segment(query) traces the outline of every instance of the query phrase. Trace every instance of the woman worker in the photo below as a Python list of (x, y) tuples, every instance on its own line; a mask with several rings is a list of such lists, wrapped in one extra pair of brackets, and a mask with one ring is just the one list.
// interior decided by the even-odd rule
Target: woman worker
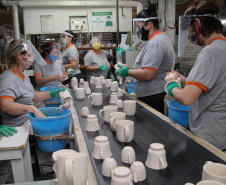
[[(90, 81), (90, 77), (93, 76), (99, 77), (103, 75), (106, 80), (107, 74), (110, 68), (110, 64), (107, 57), (111, 55), (109, 51), (103, 50), (100, 49), (101, 45), (101, 41), (100, 37), (96, 36), (94, 36), (91, 41), (92, 47), (93, 49), (86, 54), (84, 58), (84, 64), (86, 68), (86, 77), (87, 81)], [(113, 82), (115, 79), (112, 73), (110, 73), (110, 76)]]
[(138, 15), (136, 19), (133, 19), (134, 25), (134, 31), (137, 27), (138, 34), (142, 33), (141, 39), (147, 37), (148, 41), (143, 48), (139, 54), (136, 59), (133, 67), (126, 65), (122, 65), (118, 64), (117, 66), (121, 68), (121, 69), (116, 70), (116, 74), (117, 74), (124, 78), (131, 75), (135, 80), (135, 91), (138, 98), (140, 100), (162, 113), (164, 113), (164, 97), (166, 93), (164, 88), (166, 83), (165, 80), (165, 75), (168, 70), (173, 70), (175, 63), (175, 53), (172, 45), (167, 35), (159, 29), (159, 24), (156, 11), (156, 4), (150, 4), (147, 9), (142, 10)]
[(62, 33), (60, 39), (60, 43), (63, 49), (62, 51), (62, 55), (63, 65), (67, 73), (68, 69), (72, 69), (71, 70), (69, 73), (70, 77), (69, 79), (64, 81), (63, 84), (70, 84), (71, 78), (75, 76), (78, 80), (79, 81), (82, 76), (81, 72), (79, 68), (79, 55), (78, 51), (74, 45), (73, 43), (75, 37), (73, 32), (69, 30), (66, 30), (66, 31)]
[[(178, 76), (182, 78), (182, 85), (185, 85), (182, 90), (177, 82), (173, 81), (167, 84), (166, 88), (169, 95), (173, 95), (178, 102), (184, 105), (190, 105), (189, 116), (189, 127), (191, 132), (222, 150), (226, 150), (226, 72), (225, 74), (226, 68), (226, 38), (222, 35), (223, 31), (223, 26), (220, 20), (215, 17), (220, 14), (221, 10), (220, 6), (212, 1), (204, 0), (200, 0), (192, 3), (185, 12), (184, 16), (180, 16), (180, 22), (179, 26), (180, 28), (179, 37), (189, 34), (190, 41), (201, 46), (205, 46), (197, 56), (196, 61), (187, 78), (184, 77), (177, 72)], [(187, 51), (181, 51), (180, 56)], [(184, 48), (181, 44), (178, 47)], [(181, 38), (181, 40), (188, 39), (186, 38)]]
[(46, 65), (42, 65), (36, 62), (34, 64), (34, 73), (35, 81), (37, 85), (37, 89), (40, 90), (40, 88), (47, 86), (56, 86), (62, 82), (66, 79), (67, 79), (67, 75), (62, 73), (65, 73), (65, 69), (62, 64), (61, 62), (60, 53), (60, 49), (58, 45), (52, 42), (48, 42), (43, 45), (42, 50), (41, 56), (43, 57), (46, 63)]
[(10, 42), (7, 52), (8, 64), (9, 68), (0, 75), (0, 110), (2, 125), (8, 125), (6, 126), (16, 127), (30, 124), (29, 122), (28, 113), (33, 113), (36, 117), (41, 118), (45, 117), (43, 113), (38, 109), (32, 105), (32, 101), (40, 101), (51, 98), (59, 98), (59, 92), (66, 89), (57, 89), (52, 91), (42, 92), (35, 92), (28, 76), (24, 72), (24, 70), (29, 68), (32, 64), (34, 60), (40, 64), (46, 65), (46, 63), (32, 44), (29, 40), (25, 42), (24, 40), (14, 40)]

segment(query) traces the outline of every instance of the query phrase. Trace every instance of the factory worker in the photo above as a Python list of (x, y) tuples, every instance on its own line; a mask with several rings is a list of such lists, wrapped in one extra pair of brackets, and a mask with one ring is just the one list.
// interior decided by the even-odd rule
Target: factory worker
[[(179, 42), (178, 47), (180, 47), (178, 55), (183, 57), (186, 52), (186, 45), (188, 37), (194, 44), (204, 47), (198, 55), (196, 61), (187, 78), (184, 77), (178, 73), (176, 74), (182, 79), (181, 84), (174, 81), (171, 81), (166, 85), (167, 93), (172, 96), (180, 103), (184, 105), (190, 105), (189, 116), (189, 127), (191, 132), (222, 150), (226, 150), (226, 72), (225, 74), (226, 68), (226, 38), (222, 35), (223, 31), (223, 26), (220, 21), (216, 16), (220, 15), (221, 9), (219, 5), (211, 1), (205, 0), (199, 0), (201, 1), (196, 1), (187, 8), (184, 15), (179, 17)], [(180, 86), (185, 86), (181, 90)]]
[(75, 35), (72, 31), (68, 30), (64, 31), (66, 32), (61, 33), (61, 37), (60, 38), (59, 43), (63, 50), (62, 51), (62, 55), (63, 65), (65, 69), (70, 75), (69, 79), (63, 82), (63, 84), (70, 84), (71, 79), (72, 77), (76, 77), (78, 80), (79, 81), (82, 76), (82, 74), (79, 68), (79, 55), (78, 51), (74, 45), (73, 43), (76, 36)]
[(133, 21), (133, 41), (138, 43), (142, 40), (148, 40), (140, 52), (135, 61), (134, 66), (122, 65), (118, 64), (116, 65), (122, 69), (116, 70), (116, 74), (117, 74), (124, 78), (131, 75), (135, 80), (135, 91), (137, 98), (158, 111), (164, 114), (164, 98), (166, 93), (164, 88), (166, 83), (165, 78), (166, 72), (173, 69), (175, 64), (175, 54), (174, 49), (168, 37), (164, 32), (159, 29), (159, 24), (155, 4), (150, 4), (147, 9), (142, 10), (136, 17)]
[[(90, 81), (90, 77), (92, 76), (101, 77), (99, 76), (104, 76), (105, 80), (107, 78), (107, 74), (110, 68), (110, 64), (107, 57), (111, 55), (109, 51), (103, 50), (100, 49), (101, 45), (101, 41), (100, 37), (96, 36), (94, 36), (91, 41), (92, 47), (93, 49), (87, 53), (84, 59), (84, 64), (86, 68), (86, 77), (87, 81)], [(112, 73), (110, 71), (110, 76), (113, 82), (115, 79)]]
[(34, 62), (34, 74), (35, 80), (37, 87), (38, 90), (40, 90), (40, 88), (47, 86), (55, 86), (61, 84), (61, 82), (62, 82), (68, 78), (66, 74), (64, 66), (62, 65), (61, 61), (61, 57), (59, 45), (52, 42), (46, 42), (42, 47), (42, 51), (41, 55), (44, 59), (46, 63), (46, 65), (42, 65), (37, 62)]
[(52, 91), (42, 92), (35, 92), (28, 76), (23, 71), (27, 69), (32, 65), (34, 60), (41, 65), (45, 65), (46, 63), (38, 52), (29, 40), (26, 41), (22, 40), (12, 40), (9, 45), (7, 51), (8, 64), (9, 68), (0, 75), (0, 110), (2, 125), (14, 127), (23, 126), (29, 124), (28, 113), (34, 113), (35, 117), (42, 118), (46, 116), (38, 109), (32, 105), (32, 101), (40, 101), (51, 98), (59, 98), (59, 92), (66, 89), (57, 89)]

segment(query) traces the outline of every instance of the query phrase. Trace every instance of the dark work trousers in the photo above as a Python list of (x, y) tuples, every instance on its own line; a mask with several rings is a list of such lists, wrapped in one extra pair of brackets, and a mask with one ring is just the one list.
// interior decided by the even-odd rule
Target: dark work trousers
[(155, 109), (163, 114), (164, 114), (164, 98), (166, 94), (164, 91), (163, 93), (161, 93), (149, 96), (137, 98), (141, 101), (145, 103)]
[[(69, 84), (69, 87), (71, 87), (71, 81), (72, 77), (70, 77), (70, 78), (62, 82), (63, 85)], [(78, 81), (78, 84), (80, 82), (80, 78), (82, 78), (82, 73), (80, 73), (73, 76), (76, 77)]]

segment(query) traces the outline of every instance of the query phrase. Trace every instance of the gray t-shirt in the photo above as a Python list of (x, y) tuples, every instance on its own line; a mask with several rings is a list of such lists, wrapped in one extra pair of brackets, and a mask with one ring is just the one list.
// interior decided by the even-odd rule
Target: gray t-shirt
[(226, 149), (226, 61), (226, 41), (216, 40), (204, 48), (199, 54), (193, 67), (188, 76), (186, 84), (191, 84), (196, 85), (203, 89), (204, 93), (200, 96), (196, 102), (190, 106), (189, 117), (189, 127), (192, 133), (217, 147), (221, 149)]
[(174, 69), (175, 61), (175, 53), (172, 45), (171, 42), (168, 37), (165, 33), (160, 33), (152, 38), (152, 39), (148, 41), (135, 60), (134, 69), (138, 69), (147, 68), (151, 70), (155, 70), (157, 71), (156, 75), (152, 80), (148, 81), (141, 81), (135, 80), (135, 91), (138, 98), (158, 94), (166, 91), (164, 89), (166, 82), (165, 80), (166, 72), (169, 72)]
[[(64, 73), (65, 72), (65, 68), (64, 67), (61, 63), (60, 60), (58, 60), (54, 62), (47, 62), (47, 64), (45, 65), (40, 65), (39, 63), (35, 62), (34, 65), (34, 75), (39, 75), (43, 77), (47, 77), (55, 75)], [(57, 80), (54, 80), (42, 85), (38, 85), (37, 88), (39, 91), (40, 89), (41, 88), (47, 86), (55, 86), (59, 84), (60, 83), (61, 85), (61, 81)]]
[(79, 68), (79, 55), (78, 51), (74, 45), (73, 44), (63, 50), (62, 55), (63, 65), (65, 65), (69, 64), (69, 61), (77, 60), (77, 66), (75, 70), (75, 74), (77, 74), (81, 73), (80, 69)]
[[(4, 73), (0, 75), (0, 98), (4, 98), (8, 97), (9, 98), (13, 98), (15, 103), (18, 103), (26, 105), (32, 105), (32, 101), (34, 97), (34, 90), (29, 78), (25, 73), (23, 77), (22, 77), (17, 74), (9, 69), (4, 72)], [(0, 111), (2, 123), (5, 125), (12, 126), (12, 127), (21, 126), (29, 119), (27, 114), (21, 115), (10, 115), (2, 111), (1, 106), (0, 107)]]
[[(110, 68), (110, 63), (109, 65), (108, 59), (107, 57), (111, 55), (109, 51), (103, 50), (101, 50), (100, 54), (95, 53), (94, 50), (92, 50), (88, 52), (84, 58), (84, 65), (87, 66), (100, 66), (104, 65)], [(91, 71), (86, 70), (86, 77), (87, 81), (89, 81), (91, 76), (95, 76), (98, 77), (102, 75), (106, 80), (107, 74), (109, 72), (98, 69), (99, 70)]]

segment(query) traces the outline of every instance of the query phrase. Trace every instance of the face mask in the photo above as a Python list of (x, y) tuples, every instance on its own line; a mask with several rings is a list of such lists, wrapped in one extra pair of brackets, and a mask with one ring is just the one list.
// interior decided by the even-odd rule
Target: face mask
[(149, 34), (149, 30), (144, 30), (146, 29), (142, 28), (142, 33), (141, 40), (145, 41), (148, 40)]
[(191, 42), (196, 45), (201, 46), (205, 45), (204, 41), (202, 40), (201, 39), (198, 35), (198, 31), (197, 33), (198, 29), (198, 26), (197, 29), (197, 31), (192, 30), (191, 34), (188, 36), (188, 37), (190, 41)]
[(48, 57), (51, 62), (54, 62), (59, 58), (51, 54), (49, 54)]
[(23, 57), (27, 59), (27, 62), (25, 62), (22, 60), (21, 60), (24, 65), (25, 65), (26, 69), (29, 69), (32, 64), (33, 64), (33, 59), (31, 56), (30, 58), (26, 57), (23, 55)]
[(96, 42), (91, 46), (95, 49), (100, 49), (101, 45), (99, 42)]

